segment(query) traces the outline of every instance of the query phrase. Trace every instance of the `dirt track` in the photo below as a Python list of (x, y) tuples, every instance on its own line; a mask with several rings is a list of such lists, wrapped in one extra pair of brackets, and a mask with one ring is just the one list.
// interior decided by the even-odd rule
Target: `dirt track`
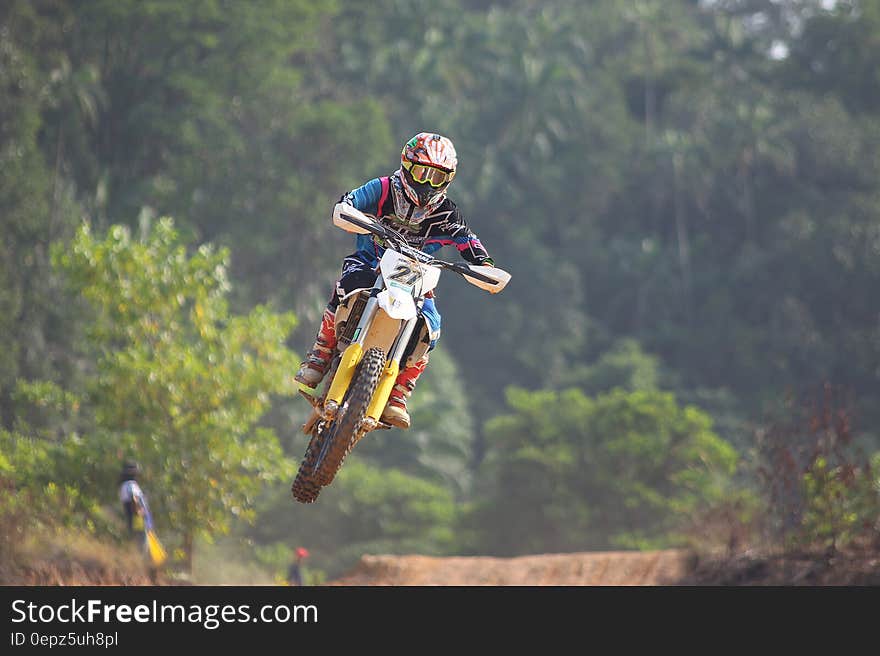
[[(700, 557), (680, 550), (590, 552), (532, 555), (513, 558), (481, 557), (434, 557), (418, 555), (364, 555), (358, 564), (343, 576), (327, 582), (329, 586), (659, 586), (668, 585), (701, 586), (726, 586), (761, 585), (880, 586), (880, 545), (870, 545), (864, 549), (834, 554), (789, 554), (763, 555), (749, 552), (715, 557)], [(17, 565), (11, 562), (0, 563), (0, 585), (149, 585), (147, 577), (131, 572), (131, 555), (106, 551), (89, 555), (73, 552), (50, 553)], [(160, 580), (160, 585), (191, 585), (183, 581)]]
[(416, 555), (400, 556), (365, 555), (354, 569), (342, 577), (331, 582), (330, 585), (373, 586), (490, 585), (526, 586), (547, 585), (646, 586), (674, 584), (685, 576), (688, 570), (688, 555), (683, 551), (666, 550), (650, 552), (591, 552), (526, 556), (511, 558), (477, 557), (451, 557), (441, 558)]

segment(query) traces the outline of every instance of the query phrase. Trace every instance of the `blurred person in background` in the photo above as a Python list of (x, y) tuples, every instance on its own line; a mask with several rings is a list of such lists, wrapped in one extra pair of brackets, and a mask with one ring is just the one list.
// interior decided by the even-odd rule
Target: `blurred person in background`
[(140, 465), (131, 459), (124, 463), (120, 476), (119, 485), (119, 495), (130, 537), (143, 540), (144, 522), (147, 506), (145, 496), (137, 480), (140, 473)]
[(119, 498), (123, 508), (129, 535), (137, 544), (139, 548), (144, 554), (148, 572), (151, 582), (155, 585), (158, 580), (158, 569), (164, 564), (166, 557), (165, 551), (155, 534), (152, 517), (146, 497), (137, 480), (141, 472), (139, 464), (135, 461), (129, 460), (124, 463), (120, 476), (119, 485)]
[(287, 579), (288, 585), (293, 586), (304, 586), (304, 561), (309, 555), (308, 549), (302, 547), (298, 547), (295, 552), (294, 557), (288, 570)]

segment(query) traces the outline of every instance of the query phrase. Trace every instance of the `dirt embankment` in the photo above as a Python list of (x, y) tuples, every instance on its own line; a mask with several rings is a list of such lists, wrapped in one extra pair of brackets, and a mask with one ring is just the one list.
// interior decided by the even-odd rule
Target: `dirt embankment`
[(511, 558), (473, 557), (448, 557), (365, 555), (353, 570), (329, 584), (349, 586), (425, 586), (440, 585), (463, 586), (668, 586), (679, 585), (702, 586), (772, 585), (780, 586), (803, 585), (823, 586), (846, 585), (880, 585), (880, 551), (871, 551), (836, 555), (832, 557), (804, 555), (766, 556), (742, 554), (728, 557), (702, 558), (680, 549), (647, 552), (618, 551), (536, 555)]
[[(803, 555), (766, 556), (747, 554), (713, 558), (699, 557), (684, 550), (589, 552), (533, 555), (510, 558), (482, 557), (434, 557), (418, 555), (364, 555), (356, 566), (343, 576), (328, 582), (329, 586), (709, 586), (770, 585), (777, 586), (880, 586), (880, 548), (831, 556)], [(0, 562), (0, 585), (111, 585), (137, 586), (151, 584), (147, 574), (138, 564), (138, 554), (132, 551), (76, 552), (57, 550), (32, 559), (27, 563)], [(158, 585), (187, 585), (159, 576)]]
[(79, 585), (102, 586), (124, 585), (129, 586), (150, 585), (151, 581), (144, 563), (144, 557), (134, 544), (120, 545), (101, 542), (89, 535), (71, 531), (34, 531), (23, 541), (7, 542), (4, 549), (0, 550), (0, 585), (43, 586), (74, 586)]
[(140, 564), (140, 559), (135, 559), (132, 564), (109, 562), (101, 558), (81, 557), (60, 554), (55, 556), (32, 560), (26, 563), (4, 564), (0, 567), (0, 585), (39, 586), (134, 586), (151, 585), (151, 581), (145, 569)]
[(689, 569), (689, 556), (683, 551), (668, 550), (651, 552), (595, 552), (535, 555), (510, 558), (480, 557), (449, 557), (366, 555), (350, 573), (332, 582), (331, 585), (356, 585), (426, 586), (437, 585), (472, 586), (482, 585), (497, 586), (523, 586), (566, 585), (577, 586), (600, 585), (620, 586), (629, 585), (658, 585), (671, 584), (683, 577)]

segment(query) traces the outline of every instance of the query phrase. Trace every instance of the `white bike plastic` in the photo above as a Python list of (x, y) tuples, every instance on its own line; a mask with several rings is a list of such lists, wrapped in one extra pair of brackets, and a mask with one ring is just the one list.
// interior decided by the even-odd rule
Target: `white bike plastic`
[(345, 214), (365, 222), (373, 224), (377, 223), (374, 219), (368, 216), (353, 206), (346, 203), (340, 202), (335, 205), (333, 213), (333, 224), (346, 232), (360, 234), (369, 234), (370, 230), (357, 225), (346, 218)]
[(416, 316), (417, 310), (415, 303), (412, 296), (401, 289), (390, 287), (382, 291), (377, 296), (377, 300), (380, 307), (393, 319), (406, 321)]
[(489, 292), (494, 294), (502, 291), (511, 278), (511, 274), (497, 267), (469, 265), (468, 269), (489, 277), (497, 281), (495, 285), (469, 276), (466, 274), (461, 274), (468, 282)]
[(418, 262), (389, 248), (384, 253), (380, 261), (380, 267), (386, 286), (400, 289), (410, 294), (414, 293), (421, 295), (434, 289), (439, 281), (441, 270), (437, 267)]

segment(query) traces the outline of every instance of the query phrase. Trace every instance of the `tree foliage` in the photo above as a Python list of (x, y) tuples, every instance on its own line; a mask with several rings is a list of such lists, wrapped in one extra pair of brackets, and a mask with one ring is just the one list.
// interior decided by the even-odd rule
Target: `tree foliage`
[(655, 391), (626, 391), (617, 389), (591, 399), (575, 388), (559, 392), (510, 389), (507, 394), (511, 412), (492, 419), (486, 428), (491, 445), (481, 473), (488, 493), (470, 521), (493, 523), (496, 527), (481, 548), (506, 555), (620, 547), (671, 546), (681, 539), (675, 534), (684, 519), (724, 498), (737, 464), (737, 454), (731, 446), (712, 433), (710, 417), (696, 408), (679, 406), (671, 394)]
[(72, 284), (92, 306), (96, 315), (89, 334), (97, 350), (96, 369), (89, 388), (97, 429), (150, 472), (156, 513), (161, 524), (182, 535), (187, 558), (196, 533), (211, 535), (227, 531), (233, 517), (253, 518), (253, 500), (264, 485), (291, 471), (273, 432), (258, 425), (273, 396), (293, 394), (291, 374), (297, 360), (284, 344), (296, 321), (291, 313), (277, 314), (260, 305), (245, 316), (230, 315), (228, 308), (227, 252), (203, 244), (190, 256), (169, 219), (162, 219), (140, 240), (133, 239), (128, 229), (114, 225), (103, 240), (95, 238), (86, 224), (82, 226), (68, 249), (55, 249), (55, 262), (66, 271)]
[(31, 8), (21, 3), (13, 3), (0, 11), (0, 88), (3, 100), (0, 104), (0, 255), (0, 332), (3, 342), (0, 352), (0, 426), (10, 430), (20, 409), (13, 400), (18, 378), (62, 380), (71, 376), (72, 367), (66, 352), (76, 333), (76, 317), (70, 316), (57, 282), (50, 272), (49, 243), (69, 235), (71, 201), (62, 178), (52, 176), (49, 161), (40, 148), (41, 114), (48, 102), (44, 89), (46, 82), (39, 69), (38, 56), (27, 39), (39, 30)]

